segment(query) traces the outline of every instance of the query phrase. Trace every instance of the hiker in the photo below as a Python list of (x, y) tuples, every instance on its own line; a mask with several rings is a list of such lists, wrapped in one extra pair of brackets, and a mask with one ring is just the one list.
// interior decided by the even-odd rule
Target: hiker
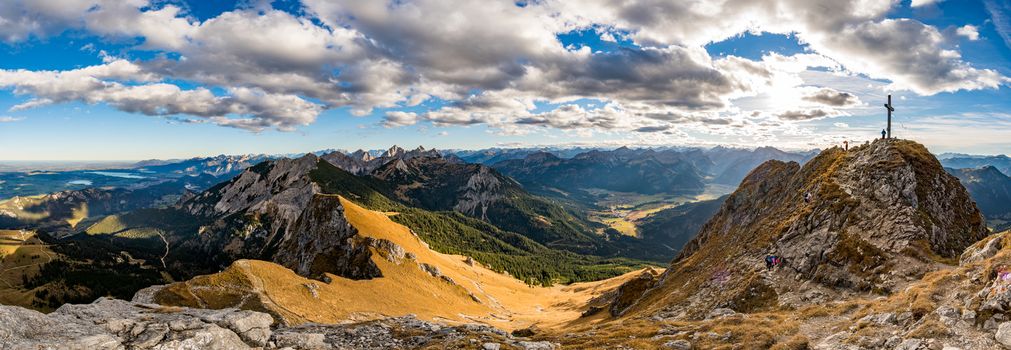
[(848, 141), (844, 141), (844, 150), (847, 151), (848, 151)]
[(886, 134), (887, 134), (886, 130), (883, 129), (881, 132), (882, 136), (882, 139), (886, 139)]
[(765, 258), (765, 262), (767, 270), (769, 271), (773, 268), (775, 259), (776, 259), (776, 256), (772, 255), (767, 255)]

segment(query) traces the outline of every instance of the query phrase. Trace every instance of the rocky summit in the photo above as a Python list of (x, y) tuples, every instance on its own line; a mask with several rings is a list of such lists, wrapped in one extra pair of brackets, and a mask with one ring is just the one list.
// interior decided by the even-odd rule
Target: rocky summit
[(903, 140), (881, 140), (847, 150), (836, 148), (826, 150), (803, 166), (793, 162), (769, 161), (754, 170), (664, 272), (655, 278), (646, 274), (619, 287), (604, 306), (597, 299), (595, 308), (607, 308), (627, 324), (641, 322), (647, 328), (658, 326), (653, 339), (665, 339), (670, 346), (769, 348), (862, 349), (991, 349), (1002, 345), (1011, 347), (1011, 325), (1001, 328), (1008, 317), (1008, 296), (1005, 234), (991, 236), (978, 209), (956, 177), (947, 174), (938, 161), (920, 144)]
[[(826, 150), (803, 166), (771, 160), (752, 171), (716, 214), (685, 247), (648, 298), (655, 298), (689, 317), (699, 317), (709, 313), (708, 309), (724, 307), (742, 311), (754, 311), (798, 303), (800, 296), (816, 290), (834, 294), (873, 293), (886, 294), (900, 290), (912, 279), (917, 279), (959, 256), (963, 250), (989, 233), (977, 208), (957, 179), (944, 171), (940, 164), (923, 146), (910, 141), (878, 141), (848, 150), (837, 148)], [(685, 277), (696, 279), (710, 277), (696, 289), (679, 288), (678, 293), (663, 293)], [(766, 257), (777, 259), (773, 270), (766, 269)], [(672, 295), (685, 295), (683, 299), (672, 299)]]

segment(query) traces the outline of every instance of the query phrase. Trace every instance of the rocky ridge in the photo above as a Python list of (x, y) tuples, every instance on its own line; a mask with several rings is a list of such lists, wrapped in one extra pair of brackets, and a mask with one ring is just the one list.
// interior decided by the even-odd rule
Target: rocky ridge
[(227, 262), (242, 258), (254, 258), (272, 261), (289, 268), (306, 277), (319, 278), (326, 272), (354, 279), (364, 279), (382, 276), (379, 271), (370, 261), (372, 249), (384, 246), (372, 244), (357, 234), (357, 230), (347, 222), (338, 196), (325, 194), (310, 174), (318, 169), (322, 160), (311, 153), (297, 159), (283, 159), (262, 163), (249, 169), (238, 176), (180, 204), (180, 208), (192, 215), (213, 219), (212, 223), (201, 228), (205, 239), (196, 243), (205, 245), (200, 250), (223, 253)]

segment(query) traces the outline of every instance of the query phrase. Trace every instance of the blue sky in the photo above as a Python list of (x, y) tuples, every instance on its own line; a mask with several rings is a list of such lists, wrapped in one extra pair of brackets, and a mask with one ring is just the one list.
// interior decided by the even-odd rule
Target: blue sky
[[(747, 6), (726, 5), (717, 15), (670, 10), (670, 22), (624, 17), (608, 3), (547, 2), (527, 4), (489, 2), (487, 7), (442, 0), (399, 1), (375, 6), (347, 1), (156, 1), (139, 7), (101, 0), (69, 0), (54, 9), (43, 0), (0, 4), (0, 18), (28, 18), (0, 25), (5, 36), (0, 38), (0, 160), (128, 160), (250, 153), (295, 153), (329, 148), (374, 149), (393, 145), (467, 149), (553, 145), (700, 145), (773, 146), (796, 149), (822, 148), (849, 140), (858, 142), (875, 137), (883, 126), (885, 95), (892, 93), (896, 109), (895, 135), (925, 143), (935, 152), (1011, 154), (1011, 53), (1007, 23), (1011, 5), (981, 1), (943, 1), (912, 5), (905, 1), (870, 10), (836, 0), (843, 12), (816, 7), (812, 20), (796, 14), (782, 19)], [(457, 20), (452, 25), (429, 19), (440, 15)]]

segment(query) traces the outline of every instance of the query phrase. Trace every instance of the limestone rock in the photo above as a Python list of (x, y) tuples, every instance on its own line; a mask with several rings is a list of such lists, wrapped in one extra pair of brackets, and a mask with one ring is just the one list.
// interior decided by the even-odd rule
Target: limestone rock
[(314, 195), (293, 226), (273, 260), (303, 276), (317, 278), (326, 272), (353, 279), (368, 279), (382, 276), (381, 270), (371, 260), (368, 240), (358, 236), (358, 231), (346, 220), (339, 196), (321, 195)]
[[(208, 310), (162, 307), (155, 305), (140, 304), (114, 299), (102, 298), (91, 304), (65, 305), (48, 315), (14, 306), (0, 306), (0, 342), (16, 349), (43, 348), (78, 349), (120, 349), (124, 347), (139, 349), (217, 348), (240, 349), (265, 345), (270, 333), (271, 316), (262, 313), (232, 310)], [(231, 327), (221, 327), (218, 323)]]
[(984, 242), (981, 242), (969, 247), (961, 254), (960, 261), (960, 265), (963, 265), (984, 260), (993, 256), (1002, 248), (1002, 244), (1005, 234), (998, 234), (1000, 235), (995, 235)]
[(1002, 345), (1006, 348), (1011, 349), (1011, 322), (1004, 322), (997, 327), (997, 331), (994, 336), (998, 343)]

